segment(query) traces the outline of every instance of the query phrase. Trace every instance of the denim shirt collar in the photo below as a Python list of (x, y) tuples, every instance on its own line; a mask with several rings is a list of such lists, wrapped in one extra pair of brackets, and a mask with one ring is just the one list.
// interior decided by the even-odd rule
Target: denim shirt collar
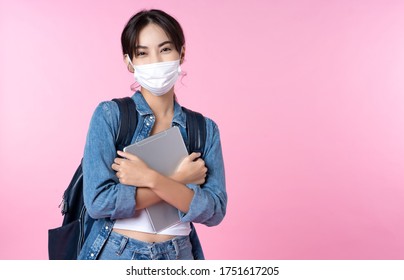
[[(140, 91), (136, 91), (132, 98), (134, 99), (137, 105), (137, 109), (138, 113), (142, 116), (153, 115), (153, 113), (150, 107), (144, 98)], [(182, 109), (181, 107), (175, 99), (174, 101), (174, 109), (173, 124), (175, 124), (179, 125), (184, 128), (186, 128), (186, 119), (185, 114)]]

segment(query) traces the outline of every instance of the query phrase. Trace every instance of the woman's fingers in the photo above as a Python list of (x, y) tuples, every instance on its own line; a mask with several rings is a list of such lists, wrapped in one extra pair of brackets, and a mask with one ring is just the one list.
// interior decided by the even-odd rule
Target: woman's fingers
[(113, 170), (118, 171), (119, 171), (119, 165), (115, 163), (113, 164), (111, 165), (113, 166), (111, 166)]
[(188, 156), (188, 157), (190, 161), (194, 161), (199, 158), (200, 158), (201, 154), (201, 153), (194, 152), (192, 153)]
[(129, 160), (134, 160), (138, 159), (138, 157), (132, 154), (125, 152), (121, 151), (117, 151), (117, 154), (120, 156)]

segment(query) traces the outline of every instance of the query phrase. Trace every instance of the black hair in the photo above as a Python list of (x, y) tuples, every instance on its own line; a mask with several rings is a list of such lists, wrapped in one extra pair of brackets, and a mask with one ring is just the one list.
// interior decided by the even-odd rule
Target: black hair
[(133, 15), (127, 23), (121, 35), (121, 42), (123, 54), (128, 54), (132, 60), (135, 55), (135, 48), (138, 42), (139, 36), (140, 31), (147, 25), (151, 23), (155, 24), (162, 28), (167, 35), (169, 39), (173, 42), (174, 46), (178, 53), (181, 53), (181, 49), (185, 44), (185, 37), (182, 29), (180, 25), (176, 19), (163, 11), (155, 9), (150, 10), (143, 10)]

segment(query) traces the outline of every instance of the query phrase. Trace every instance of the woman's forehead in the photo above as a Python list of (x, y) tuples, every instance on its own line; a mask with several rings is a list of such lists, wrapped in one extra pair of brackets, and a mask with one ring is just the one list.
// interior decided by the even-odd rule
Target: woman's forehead
[(163, 42), (168, 41), (170, 41), (170, 39), (163, 29), (159, 26), (155, 24), (152, 23), (147, 25), (139, 32), (139, 35), (137, 45), (142, 46), (148, 47), (152, 47), (157, 46)]

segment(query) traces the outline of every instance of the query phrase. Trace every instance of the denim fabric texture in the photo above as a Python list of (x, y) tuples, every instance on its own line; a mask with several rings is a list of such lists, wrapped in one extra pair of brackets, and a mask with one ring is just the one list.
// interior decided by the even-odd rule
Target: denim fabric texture
[[(116, 156), (115, 140), (119, 129), (119, 110), (117, 104), (111, 101), (100, 102), (93, 114), (87, 136), (83, 159), (84, 185), (84, 201), (89, 215), (96, 220), (80, 253), (79, 259), (96, 259), (110, 236), (115, 219), (133, 217), (136, 206), (135, 198), (137, 187), (120, 184), (111, 166)], [(182, 222), (191, 222), (190, 240), (194, 259), (204, 259), (203, 251), (194, 227), (192, 223), (199, 223), (209, 226), (216, 226), (222, 221), (226, 213), (227, 199), (225, 180), (225, 172), (218, 126), (210, 119), (205, 117), (207, 134), (203, 159), (208, 169), (206, 181), (202, 186), (190, 184), (186, 186), (195, 191), (188, 213), (179, 212)], [(137, 142), (149, 136), (154, 124), (155, 118), (152, 111), (140, 92), (138, 91), (132, 97), (136, 104), (138, 113), (138, 124), (131, 143)], [(186, 143), (186, 116), (179, 104), (174, 100), (174, 115), (172, 125), (178, 126)]]
[(98, 259), (103, 260), (178, 260), (193, 260), (192, 247), (189, 236), (179, 236), (167, 241), (163, 242), (152, 243), (144, 242), (124, 236), (112, 231), (105, 245), (99, 255)]

